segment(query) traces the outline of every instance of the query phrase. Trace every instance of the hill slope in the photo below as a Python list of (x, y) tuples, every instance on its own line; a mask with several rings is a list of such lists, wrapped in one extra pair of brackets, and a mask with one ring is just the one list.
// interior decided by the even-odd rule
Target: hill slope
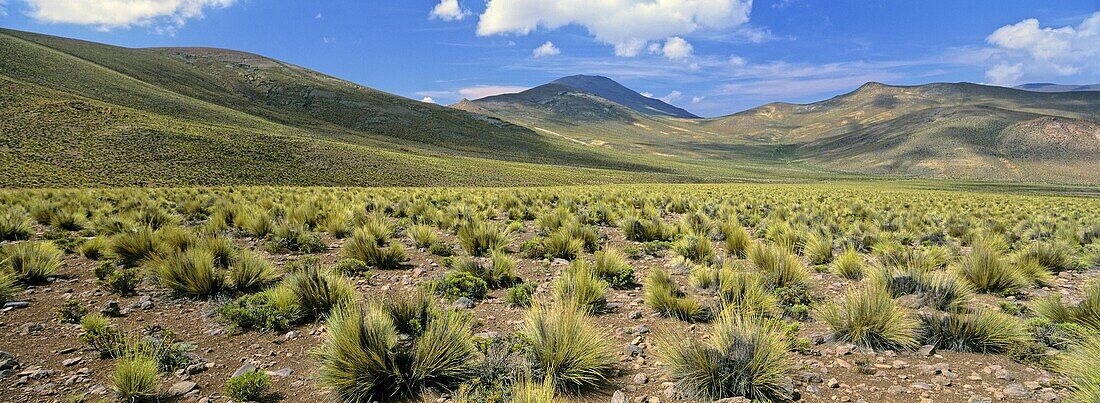
[(1051, 83), (1027, 83), (1012, 88), (1024, 90), (1042, 92), (1061, 92), (1084, 91), (1100, 91), (1100, 84), (1082, 85), (1063, 85)]
[(597, 96), (634, 110), (642, 114), (686, 118), (697, 118), (699, 117), (681, 108), (669, 104), (660, 100), (644, 96), (606, 77), (585, 75), (574, 75), (557, 79), (550, 83), (574, 88)]

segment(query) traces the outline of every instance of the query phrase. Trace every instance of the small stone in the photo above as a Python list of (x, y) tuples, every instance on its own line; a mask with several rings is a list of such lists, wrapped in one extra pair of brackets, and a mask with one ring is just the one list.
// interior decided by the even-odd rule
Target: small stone
[(970, 403), (992, 403), (993, 400), (990, 398), (975, 395), (970, 397), (967, 402)]
[(846, 344), (846, 345), (837, 346), (835, 350), (836, 355), (838, 356), (842, 356), (851, 354), (854, 348), (854, 346), (850, 344)]
[(640, 347), (634, 344), (627, 344), (624, 348), (624, 355), (629, 357), (640, 356), (644, 354), (644, 350)]
[(117, 300), (110, 300), (105, 303), (104, 307), (100, 311), (100, 313), (106, 316), (111, 317), (117, 317), (121, 316), (121, 309), (119, 304)]
[(646, 334), (650, 332), (650, 329), (645, 325), (637, 325), (633, 330), (634, 334)]
[(29, 301), (11, 301), (3, 304), (3, 309), (20, 309), (29, 307)]
[(245, 374), (257, 370), (257, 367), (250, 363), (246, 363), (240, 367), (232, 374), (230, 378), (234, 378)]
[(628, 403), (629, 401), (625, 394), (622, 390), (616, 390), (613, 395), (610, 402), (613, 403)]
[(62, 365), (67, 367), (70, 366), (75, 365), (81, 362), (83, 358), (78, 356), (73, 358), (62, 360)]
[(46, 327), (41, 323), (27, 323), (25, 326), (25, 333), (29, 333), (42, 331)]
[(182, 396), (195, 389), (198, 385), (194, 382), (188, 381), (182, 381), (174, 384), (168, 389), (167, 394), (170, 397), (175, 397)]
[(840, 382), (835, 378), (830, 378), (827, 383), (828, 388), (839, 388), (840, 386)]
[(928, 357), (931, 356), (937, 352), (936, 347), (932, 345), (923, 345), (925, 346), (921, 346), (918, 350), (918, 354), (919, 354), (924, 357)]
[(1015, 380), (1015, 378), (1011, 372), (1003, 368), (999, 368), (994, 372), (994, 376), (998, 379), (1004, 380), (1011, 381)]
[(911, 390), (912, 389), (927, 390), (931, 390), (931, 386), (929, 384), (922, 382), (915, 382), (910, 385)]
[(628, 316), (630, 319), (635, 320), (639, 319), (643, 317), (643, 313), (639, 310), (634, 310), (636, 311), (631, 311)]
[(1030, 392), (1023, 384), (1017, 383), (1011, 383), (1003, 389), (1004, 395), (1008, 397), (1017, 398), (1023, 398), (1028, 396)]
[(648, 376), (644, 373), (637, 373), (633, 378), (633, 382), (640, 385), (642, 384), (646, 384), (649, 380)]
[(454, 308), (465, 309), (471, 309), (475, 307), (476, 303), (472, 300), (466, 297), (461, 297), (456, 299), (452, 305)]
[(282, 369), (275, 371), (266, 371), (266, 375), (267, 374), (271, 376), (282, 377), (288, 377), (292, 375), (293, 374), (293, 370), (289, 368), (282, 368)]
[(184, 373), (188, 375), (194, 375), (206, 371), (207, 369), (206, 365), (201, 363), (197, 363), (189, 365), (184, 369)]

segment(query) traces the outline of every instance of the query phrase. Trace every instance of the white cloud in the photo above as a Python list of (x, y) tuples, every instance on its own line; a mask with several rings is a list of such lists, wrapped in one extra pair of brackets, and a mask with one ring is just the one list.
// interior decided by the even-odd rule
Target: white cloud
[(697, 104), (701, 102), (705, 99), (705, 96), (693, 96), (691, 100), (692, 105), (693, 104)]
[(1041, 27), (1037, 19), (1027, 19), (1018, 23), (1004, 26), (996, 30), (986, 38), (986, 42), (995, 47), (988, 61), (994, 64), (986, 72), (986, 77), (995, 84), (1004, 85), (1018, 84), (1024, 79), (1047, 79), (1051, 76), (1071, 76), (1081, 74), (1100, 74), (1100, 32), (1100, 12), (1095, 12), (1081, 22), (1078, 26), (1050, 27)]
[(561, 54), (560, 49), (555, 46), (551, 41), (547, 41), (532, 51), (532, 57), (538, 58), (551, 56), (555, 56)]
[(705, 29), (727, 29), (745, 24), (749, 19), (752, 0), (569, 0), (489, 0), (485, 12), (480, 15), (477, 32), (483, 36), (505, 34), (526, 35), (540, 28), (552, 30), (569, 25), (577, 25), (586, 28), (598, 41), (615, 46), (615, 55), (630, 57), (638, 55), (648, 42), (688, 34)]
[(426, 96), (421, 99), (421, 102), (430, 103), (435, 104), (436, 103), (433, 98), (429, 96)]
[(662, 101), (670, 104), (682, 98), (683, 94), (679, 90), (674, 90), (664, 97), (656, 98)]
[(6, 17), (7, 15), (7, 10), (6, 6), (7, 4), (7, 0), (0, 0), (0, 17)]
[(729, 59), (729, 63), (731, 66), (738, 67), (746, 65), (747, 63), (746, 59), (743, 58), (735, 55), (731, 55)]
[(323, 18), (323, 17), (322, 13), (317, 13), (314, 17), (315, 19), (319, 19)]
[(642, 95), (648, 98), (654, 98), (654, 94), (650, 92), (641, 92), (640, 95)]
[(693, 46), (688, 42), (682, 38), (678, 37), (669, 37), (666, 41), (660, 52), (666, 57), (670, 59), (684, 59), (692, 56), (693, 52)]
[(102, 30), (158, 24), (169, 24), (168, 28), (159, 27), (166, 33), (174, 33), (173, 27), (183, 26), (186, 20), (203, 17), (203, 11), (208, 8), (223, 8), (234, 4), (236, 0), (24, 0), (29, 6), (29, 15), (38, 21), (53, 23), (65, 23), (96, 26)]
[(489, 85), (478, 85), (478, 86), (463, 88), (458, 90), (459, 95), (465, 98), (472, 99), (477, 99), (495, 95), (520, 92), (528, 89), (528, 87)]
[(441, 0), (432, 10), (430, 14), (430, 19), (440, 19), (446, 21), (455, 21), (462, 20), (471, 13), (467, 10), (462, 8), (458, 1), (459, 0)]
[(334, 37), (323, 36), (322, 39), (323, 43), (328, 44), (334, 43), (336, 42), (336, 38)]

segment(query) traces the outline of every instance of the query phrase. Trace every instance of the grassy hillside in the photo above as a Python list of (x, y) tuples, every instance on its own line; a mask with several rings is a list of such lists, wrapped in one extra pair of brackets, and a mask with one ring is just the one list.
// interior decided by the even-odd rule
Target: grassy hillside
[(486, 114), (581, 142), (643, 155), (660, 155), (773, 166), (778, 164), (867, 175), (1100, 184), (1095, 172), (1100, 171), (1100, 92), (1042, 93), (964, 83), (943, 83), (906, 87), (869, 83), (853, 92), (824, 101), (805, 105), (774, 103), (725, 117), (699, 120), (647, 116), (578, 90), (560, 91), (552, 83), (522, 93), (487, 98), (455, 105), (461, 109)]

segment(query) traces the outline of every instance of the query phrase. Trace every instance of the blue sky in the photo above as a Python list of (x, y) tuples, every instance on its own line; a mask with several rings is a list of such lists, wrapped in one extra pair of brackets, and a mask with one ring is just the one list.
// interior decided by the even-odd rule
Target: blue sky
[(604, 74), (634, 89), (705, 116), (725, 115), (773, 101), (811, 102), (849, 91), (868, 81), (902, 84), (966, 81), (1010, 86), (1025, 82), (1100, 83), (1100, 1), (1056, 1), (573, 0), (346, 0), (324, 1), (226, 0), (0, 0), (0, 26), (133, 47), (158, 46), (213, 46), (258, 53), (400, 95), (448, 104), (458, 100), (523, 89), (571, 74)]

